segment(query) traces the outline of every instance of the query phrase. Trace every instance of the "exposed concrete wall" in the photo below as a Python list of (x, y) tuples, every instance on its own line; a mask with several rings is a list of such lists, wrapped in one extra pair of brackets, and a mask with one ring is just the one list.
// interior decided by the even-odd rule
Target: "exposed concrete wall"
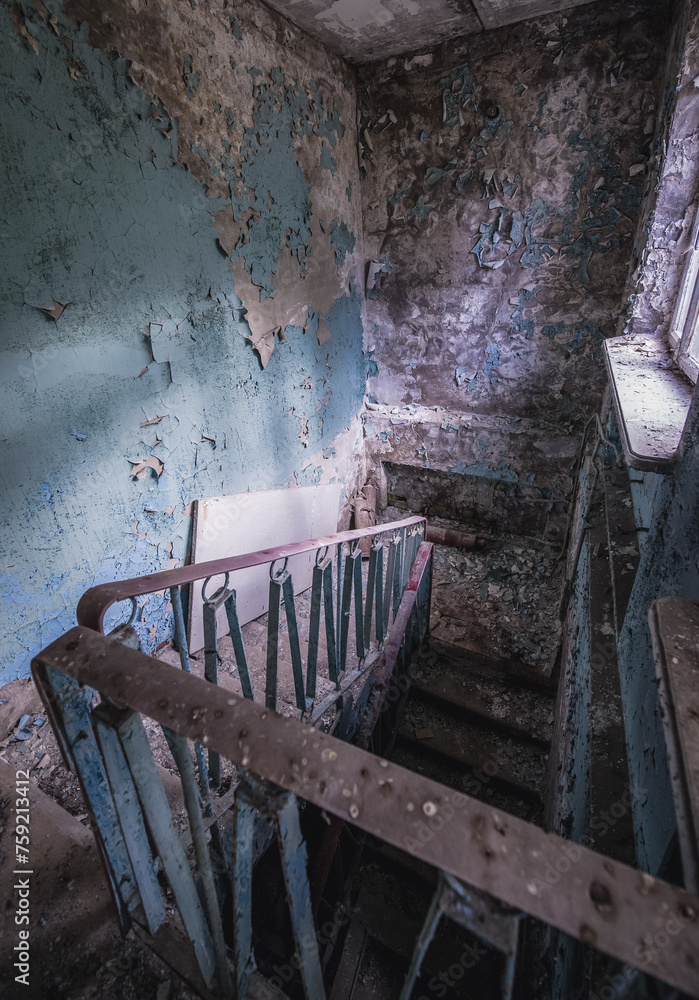
[(394, 59), (360, 70), (359, 105), (366, 249), (369, 273), (367, 297), (369, 346), (373, 349), (369, 396), (368, 432), (376, 454), (391, 461), (496, 478), (542, 491), (540, 497), (567, 495), (582, 420), (599, 408), (605, 383), (600, 342), (615, 333), (653, 142), (669, 24), (666, 6), (645, 2), (599, 4), (457, 41), (408, 59)]
[(698, 0), (679, 0), (676, 9), (661, 92), (658, 127), (649, 159), (649, 171), (624, 300), (624, 309), (619, 322), (619, 332), (664, 337), (668, 335), (699, 201), (699, 13)]
[[(362, 432), (357, 418), (364, 389), (360, 230), (353, 74), (343, 62), (256, 2), (69, 2), (65, 14), (57, 1), (15, 4), (0, 0), (3, 158), (0, 179), (3, 426), (2, 496), (3, 558), (2, 681), (27, 672), (30, 655), (72, 625), (77, 598), (90, 584), (174, 566), (188, 555), (191, 500), (268, 486), (351, 480), (357, 475)], [(162, 598), (154, 598), (142, 609), (140, 631), (148, 649), (165, 639)]]

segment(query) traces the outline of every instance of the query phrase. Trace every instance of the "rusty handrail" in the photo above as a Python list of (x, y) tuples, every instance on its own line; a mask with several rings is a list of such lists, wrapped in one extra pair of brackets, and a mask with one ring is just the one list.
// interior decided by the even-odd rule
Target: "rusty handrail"
[(77, 620), (79, 625), (103, 633), (104, 615), (113, 604), (134, 597), (192, 583), (199, 580), (270, 562), (346, 542), (350, 542), (427, 522), (425, 517), (413, 516), (404, 520), (358, 529), (349, 530), (322, 537), (201, 563), (190, 564), (179, 568), (120, 581), (109, 582), (92, 587), (81, 596), (77, 608)]
[(662, 980), (695, 997), (699, 997), (699, 897), (544, 830), (521, 819), (270, 710), (86, 628), (75, 627), (33, 659), (32, 670), (41, 691), (47, 667), (55, 669), (196, 742), (203, 742), (233, 762), (346, 822), (648, 974)]

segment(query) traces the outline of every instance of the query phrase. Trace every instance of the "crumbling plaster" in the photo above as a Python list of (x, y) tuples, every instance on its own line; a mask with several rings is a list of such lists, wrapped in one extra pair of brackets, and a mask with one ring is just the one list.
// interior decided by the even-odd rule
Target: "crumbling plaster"
[[(2, 516), (3, 571), (2, 680), (27, 673), (31, 655), (73, 624), (77, 598), (91, 584), (180, 564), (189, 552), (191, 502), (197, 498), (266, 487), (342, 480), (349, 495), (360, 472), (361, 429), (358, 420), (364, 386), (360, 245), (361, 225), (354, 127), (355, 83), (343, 62), (256, 2), (69, 3), (64, 13), (58, 1), (14, 4), (1, 0), (0, 7), (3, 154), (0, 187), (3, 417)], [(164, 598), (154, 597), (141, 609), (138, 626), (148, 650), (166, 639)]]
[(619, 320), (619, 333), (656, 336), (663, 339), (668, 335), (699, 201), (699, 22), (699, 3), (695, 0), (682, 0), (677, 6), (662, 88), (661, 118), (649, 159), (649, 174), (624, 296), (625, 308)]
[[(368, 437), (375, 457), (395, 462), (506, 478), (515, 483), (533, 482), (549, 495), (566, 496), (582, 421), (600, 407), (605, 380), (600, 343), (615, 332), (643, 195), (652, 160), (668, 23), (667, 7), (644, 2), (595, 5), (454, 41), (405, 59), (393, 59), (360, 68), (358, 117), (368, 274), (367, 309), (370, 358)], [(431, 408), (437, 417), (413, 426)]]

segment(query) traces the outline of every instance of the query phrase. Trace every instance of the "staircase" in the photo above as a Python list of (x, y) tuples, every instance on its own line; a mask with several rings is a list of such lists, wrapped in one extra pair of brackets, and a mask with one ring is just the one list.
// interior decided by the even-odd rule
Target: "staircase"
[[(541, 825), (546, 795), (548, 757), (553, 729), (556, 683), (548, 682), (525, 664), (492, 658), (428, 637), (412, 658), (409, 691), (391, 714), (392, 734), (383, 751), (393, 762), (528, 821)], [(354, 899), (353, 920), (328, 959), (328, 970), (333, 973), (332, 1000), (407, 1000), (404, 985), (416, 944), (424, 933), (439, 889), (448, 892), (429, 866), (370, 837), (358, 845), (343, 843), (344, 861), (351, 871), (350, 884), (334, 889)], [(538, 972), (523, 956), (524, 934), (532, 941), (539, 931), (535, 923), (522, 920), (522, 914), (500, 909), (491, 898), (472, 892), (465, 920), (441, 919), (426, 944), (425, 955), (408, 997), (439, 996), (449, 1000), (509, 1000), (514, 994), (516, 973), (520, 988)]]
[[(558, 672), (521, 659), (497, 657), (428, 634), (432, 553), (424, 518), (415, 518), (96, 588), (85, 594), (78, 608), (79, 625), (42, 652), (32, 668), (55, 731), (80, 780), (123, 934), (132, 931), (206, 1000), (326, 1000), (511, 1000), (550, 997), (541, 964), (550, 927), (682, 988), (694, 988), (693, 954), (699, 951), (699, 932), (692, 922), (683, 924), (683, 936), (647, 957), (634, 950), (639, 935), (659, 926), (668, 913), (699, 913), (699, 900), (674, 886), (646, 877), (621, 863), (543, 831)], [(105, 611), (112, 603), (168, 588), (182, 664), (175, 667), (100, 633)], [(266, 655), (258, 664), (247, 654), (228, 572), (260, 563), (271, 565)], [(203, 676), (195, 676), (184, 634), (182, 587), (225, 574), (225, 583), (204, 604), (209, 624)], [(159, 723), (178, 771), (190, 829), (176, 829), (141, 717)], [(308, 617), (299, 615), (287, 558), (301, 553), (316, 553)], [(237, 672), (220, 685), (216, 612), (225, 609)], [(359, 541), (370, 539), (364, 568)], [(290, 647), (289, 661), (280, 656), (281, 641)]]

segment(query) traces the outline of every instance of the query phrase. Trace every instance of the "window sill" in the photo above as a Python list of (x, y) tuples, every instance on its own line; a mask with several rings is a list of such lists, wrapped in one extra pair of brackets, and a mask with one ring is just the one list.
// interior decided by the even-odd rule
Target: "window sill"
[(693, 392), (693, 385), (673, 361), (669, 349), (663, 342), (646, 335), (627, 335), (608, 339), (604, 343), (605, 359), (609, 376), (620, 435), (627, 463), (634, 470), (662, 473), (671, 473), (678, 458), (680, 442)]

